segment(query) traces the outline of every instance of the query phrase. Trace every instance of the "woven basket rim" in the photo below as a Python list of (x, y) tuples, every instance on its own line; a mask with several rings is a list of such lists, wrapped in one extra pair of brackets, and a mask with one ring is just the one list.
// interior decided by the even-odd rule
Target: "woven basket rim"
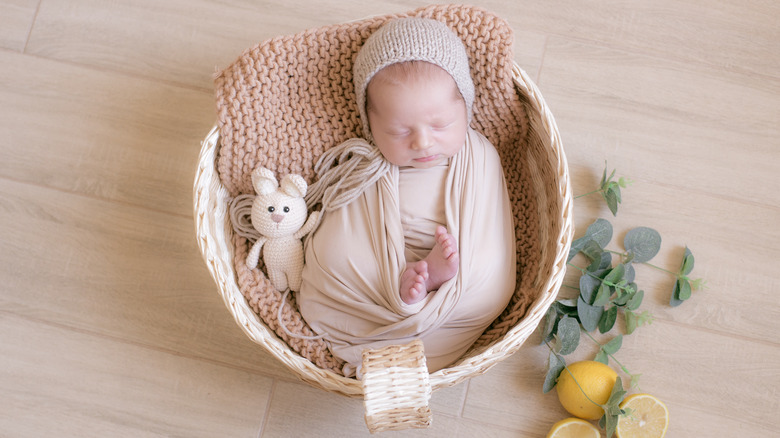
[[(193, 191), (195, 225), (198, 245), (204, 260), (219, 289), (224, 302), (238, 324), (250, 339), (262, 346), (304, 381), (329, 391), (357, 397), (363, 394), (361, 382), (318, 367), (293, 351), (271, 330), (251, 308), (239, 288), (233, 265), (232, 230), (227, 219), (227, 192), (220, 182), (215, 166), (218, 131), (215, 126), (202, 143)], [(559, 232), (554, 238), (556, 248), (552, 271), (544, 286), (544, 290), (535, 298), (523, 317), (501, 337), (474, 355), (463, 358), (450, 366), (430, 374), (430, 383), (433, 390), (451, 386), (464, 380), (481, 374), (519, 349), (523, 343), (533, 332), (554, 300), (562, 283), (568, 254), (573, 234), (571, 185), (568, 173), (568, 167), (555, 120), (539, 90), (524, 70), (514, 63), (513, 76), (516, 88), (526, 96), (530, 105), (540, 116), (545, 136), (554, 159), (551, 163), (558, 174), (556, 193), (560, 196), (562, 221)]]

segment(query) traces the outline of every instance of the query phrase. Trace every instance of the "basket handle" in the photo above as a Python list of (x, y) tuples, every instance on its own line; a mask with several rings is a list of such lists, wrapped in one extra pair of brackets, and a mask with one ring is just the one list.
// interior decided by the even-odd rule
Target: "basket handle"
[(424, 352), (423, 344), (419, 339), (405, 345), (392, 345), (375, 350), (367, 349), (362, 352), (362, 383), (363, 387), (366, 425), (371, 433), (393, 430), (402, 430), (412, 428), (428, 428), (431, 423), (431, 413), (428, 403), (432, 392)]

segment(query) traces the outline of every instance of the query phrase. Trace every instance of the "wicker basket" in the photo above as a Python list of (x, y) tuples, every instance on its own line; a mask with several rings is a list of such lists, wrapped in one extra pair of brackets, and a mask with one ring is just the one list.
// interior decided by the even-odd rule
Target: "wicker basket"
[[(492, 99), (507, 99), (487, 92), (475, 102), (474, 125), (496, 144), (504, 166), (513, 207), (524, 221), (517, 221), (518, 284), (515, 296), (503, 313), (468, 352), (454, 364), (428, 375), (420, 342), (364, 353), (364, 369), (368, 370), (362, 382), (319, 367), (293, 350), (268, 327), (248, 303), (238, 284), (234, 258), (236, 251), (228, 210), (230, 201), (240, 188), (240, 184), (227, 188), (217, 168), (220, 151), (220, 131), (216, 126), (203, 141), (194, 186), (194, 214), (199, 247), (224, 301), (237, 323), (252, 340), (262, 346), (305, 382), (325, 390), (353, 397), (363, 397), (366, 404), (366, 421), (370, 431), (425, 427), (431, 422), (427, 401), (432, 391), (454, 385), (464, 380), (481, 374), (518, 350), (535, 329), (554, 300), (564, 277), (566, 259), (573, 231), (571, 190), (566, 161), (555, 122), (538, 89), (523, 70), (511, 61), (508, 67), (512, 110), (527, 118), (527, 129), (516, 134), (517, 138), (491, 139), (491, 121), (504, 116), (490, 109)], [(432, 17), (443, 21), (477, 17), (481, 22), (494, 16), (478, 8), (436, 5), (405, 14)], [(356, 115), (344, 119), (348, 135), (360, 135)], [(362, 34), (366, 34), (389, 16), (367, 19)], [(304, 163), (304, 168), (292, 170), (305, 175), (313, 163)], [(314, 162), (321, 151), (312, 151), (309, 160)], [(310, 42), (313, 30), (305, 33)], [(347, 25), (361, 27), (361, 21)]]

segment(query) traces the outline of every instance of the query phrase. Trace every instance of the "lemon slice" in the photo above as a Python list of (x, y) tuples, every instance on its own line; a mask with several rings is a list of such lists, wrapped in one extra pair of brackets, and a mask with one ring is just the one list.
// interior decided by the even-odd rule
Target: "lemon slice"
[(616, 429), (617, 438), (659, 438), (664, 437), (668, 427), (669, 417), (667, 407), (660, 401), (656, 398), (648, 394), (636, 394), (628, 397), (620, 404), (621, 409), (631, 409), (629, 415), (621, 416), (618, 421)]
[(577, 418), (569, 418), (560, 421), (554, 424), (547, 436), (547, 438), (600, 438), (601, 436), (600, 430), (587, 421)]

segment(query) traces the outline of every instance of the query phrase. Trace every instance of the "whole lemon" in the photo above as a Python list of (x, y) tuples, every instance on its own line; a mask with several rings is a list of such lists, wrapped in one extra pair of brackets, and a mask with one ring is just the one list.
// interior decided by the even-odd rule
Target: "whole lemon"
[(610, 367), (600, 362), (592, 361), (579, 361), (568, 366), (568, 370), (564, 369), (559, 376), (556, 387), (559, 400), (563, 407), (571, 414), (582, 419), (593, 420), (599, 419), (605, 412), (599, 405), (605, 404), (609, 398), (618, 374)]

